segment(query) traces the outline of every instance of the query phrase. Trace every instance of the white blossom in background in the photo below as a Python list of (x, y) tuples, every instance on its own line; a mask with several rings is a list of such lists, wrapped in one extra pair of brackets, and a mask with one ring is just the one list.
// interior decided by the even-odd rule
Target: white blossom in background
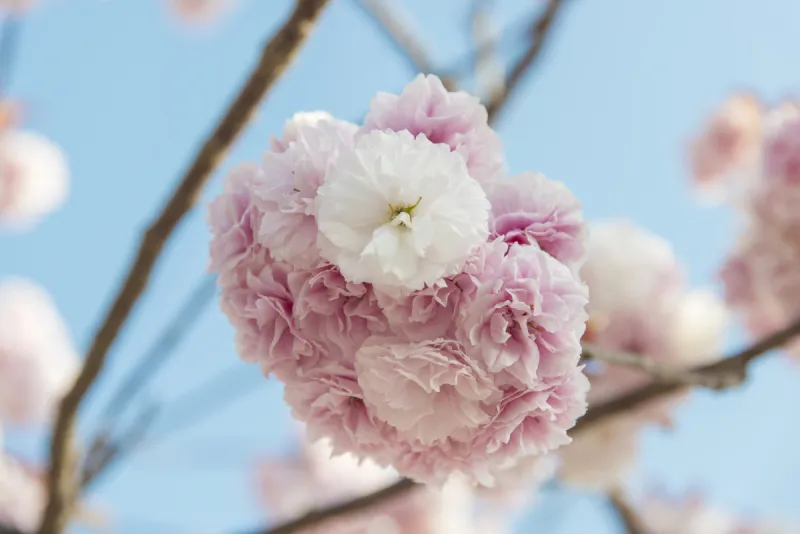
[[(589, 322), (583, 340), (602, 350), (631, 353), (669, 367), (688, 368), (708, 363), (720, 357), (723, 335), (728, 322), (728, 314), (722, 300), (707, 290), (688, 290), (684, 285), (681, 269), (668, 242), (625, 220), (600, 221), (590, 227), (587, 260), (580, 273), (589, 287)], [(605, 490), (618, 487), (635, 468), (640, 430), (649, 423), (671, 426), (675, 408), (689, 393), (683, 391), (650, 402), (596, 425), (575, 437), (574, 442), (560, 450), (561, 461), (560, 478), (567, 483), (594, 490)], [(599, 361), (591, 364), (588, 373), (592, 386), (589, 392), (589, 406), (597, 406), (643, 386), (652, 380), (649, 374), (636, 368)]]
[(60, 148), (45, 137), (32, 132), (11, 129), (0, 132), (0, 225), (14, 227), (27, 227), (37, 222), (45, 215), (60, 207), (66, 199), (68, 193), (69, 175), (66, 158)]
[(69, 332), (51, 297), (41, 287), (22, 279), (8, 279), (0, 283), (0, 420), (17, 423), (40, 422), (48, 420), (56, 404), (72, 385), (78, 369), (78, 358)]

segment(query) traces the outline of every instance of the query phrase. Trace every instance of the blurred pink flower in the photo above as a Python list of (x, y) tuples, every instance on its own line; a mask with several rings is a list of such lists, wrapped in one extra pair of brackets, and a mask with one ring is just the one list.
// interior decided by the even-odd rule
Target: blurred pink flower
[(66, 159), (60, 148), (47, 139), (35, 133), (11, 129), (0, 131), (0, 224), (11, 227), (28, 227), (36, 223), (45, 215), (59, 208), (67, 198), (69, 177)]
[(747, 178), (740, 176), (741, 171), (757, 162), (762, 136), (762, 121), (764, 112), (761, 103), (751, 94), (735, 94), (725, 101), (719, 109), (714, 112), (702, 131), (690, 144), (689, 157), (692, 175), (695, 185), (700, 193), (709, 198), (727, 197), (741, 185), (736, 182)]
[(22, 423), (48, 421), (56, 405), (71, 386), (78, 370), (78, 358), (69, 332), (52, 299), (43, 289), (28, 281), (21, 279), (8, 279), (0, 283), (0, 420)]
[(0, 10), (6, 10), (12, 12), (21, 12), (26, 10), (33, 6), (37, 0), (0, 0)]
[(203, 24), (215, 21), (233, 6), (235, 0), (167, 0), (169, 7), (183, 22), (193, 24), (203, 23)]
[(42, 477), (5, 453), (0, 452), (0, 525), (5, 525), (26, 532), (35, 532), (46, 503), (46, 492)]
[(478, 98), (462, 91), (448, 92), (437, 76), (420, 74), (404, 88), (400, 95), (380, 93), (372, 100), (362, 131), (367, 132), (375, 130), (409, 131), (414, 136), (424, 134), (432, 143), (442, 143), (464, 156), (470, 175), (487, 188), (501, 176), (504, 167), (502, 141), (489, 125), (487, 111)]
[(582, 213), (582, 205), (570, 190), (563, 183), (548, 179), (542, 174), (528, 172), (500, 181), (493, 188), (489, 196), (492, 207), (490, 221), (490, 231), (493, 237), (501, 237), (505, 242), (527, 245), (537, 245), (558, 260), (574, 268), (580, 267), (585, 255), (584, 246), (586, 226)]

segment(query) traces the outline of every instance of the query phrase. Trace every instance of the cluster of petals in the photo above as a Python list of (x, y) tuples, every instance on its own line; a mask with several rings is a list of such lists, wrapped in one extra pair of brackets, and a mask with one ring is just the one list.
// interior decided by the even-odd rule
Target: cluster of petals
[[(729, 163), (730, 174), (738, 176), (737, 194), (730, 200), (740, 217), (740, 231), (732, 249), (720, 270), (727, 305), (738, 314), (751, 335), (756, 338), (770, 334), (784, 327), (800, 315), (800, 275), (795, 267), (800, 255), (800, 212), (797, 207), (800, 196), (800, 103), (789, 100), (769, 108), (759, 105), (756, 124), (751, 129), (747, 159), (732, 159)], [(800, 347), (795, 343), (788, 348), (791, 354), (800, 354)]]
[(796, 530), (789, 530), (786, 526), (755, 520), (743, 519), (720, 509), (709, 506), (702, 497), (691, 495), (683, 498), (667, 497), (660, 495), (651, 495), (646, 498), (637, 509), (648, 534), (789, 534)]
[[(719, 356), (727, 317), (726, 308), (718, 297), (706, 290), (689, 290), (684, 285), (680, 268), (669, 243), (626, 220), (608, 220), (595, 223), (590, 229), (587, 247), (587, 258), (581, 273), (589, 288), (591, 299), (588, 307), (589, 319), (583, 342), (604, 351), (633, 354), (673, 368), (687, 368), (708, 363)], [(619, 485), (635, 464), (639, 430), (650, 422), (669, 426), (672, 412), (684, 394), (676, 394), (646, 404), (642, 407), (596, 425), (576, 437), (574, 442), (560, 451), (562, 463), (560, 475), (565, 482), (594, 489), (605, 489)], [(636, 368), (596, 360), (587, 370), (592, 387), (588, 399), (591, 406), (600, 405), (645, 385), (651, 378), (647, 373)]]
[(0, 283), (0, 421), (22, 424), (48, 421), (57, 403), (74, 381), (78, 367), (78, 358), (69, 332), (52, 299), (43, 289), (29, 281), (21, 279), (9, 279)]
[[(308, 512), (371, 493), (398, 481), (396, 472), (379, 466), (369, 460), (359, 461), (354, 455), (346, 454), (332, 457), (332, 448), (326, 439), (311, 443), (306, 441), (300, 453), (287, 457), (272, 458), (261, 462), (257, 469), (257, 495), (259, 503), (276, 523), (291, 520)], [(380, 532), (399, 534), (442, 534), (446, 533), (487, 534), (484, 530), (475, 528), (475, 493), (464, 481), (452, 480), (442, 488), (420, 487), (363, 512), (305, 530), (304, 534), (324, 533), (339, 534), (370, 534)]]
[(64, 202), (68, 193), (69, 174), (66, 159), (60, 148), (48, 139), (36, 133), (12, 128), (0, 131), (0, 225), (13, 228), (28, 227), (36, 223), (45, 215), (59, 208)]
[(367, 458), (420, 481), (442, 483), (458, 472), (473, 482), (491, 486), (495, 474), (521, 458), (544, 455), (570, 442), (567, 432), (585, 411), (589, 384), (580, 364), (580, 340), (586, 328), (588, 293), (577, 272), (583, 260), (586, 229), (579, 202), (563, 184), (532, 173), (505, 178), (503, 149), (478, 100), (464, 92), (447, 92), (437, 77), (420, 75), (399, 94), (376, 96), (362, 127), (338, 120), (323, 112), (299, 113), (286, 123), (281, 138), (273, 139), (260, 164), (242, 164), (232, 170), (209, 208), (211, 270), (218, 274), (222, 309), (234, 327), (238, 355), (285, 383), (285, 399), (312, 439), (328, 439), (335, 453)]

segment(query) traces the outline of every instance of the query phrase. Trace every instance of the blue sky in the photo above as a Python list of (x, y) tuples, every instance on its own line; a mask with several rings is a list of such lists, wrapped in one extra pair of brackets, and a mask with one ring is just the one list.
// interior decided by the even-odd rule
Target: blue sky
[[(287, 13), (289, 0), (240, 0), (241, 6), (208, 32), (193, 31), (176, 25), (159, 0), (44, 0), (25, 22), (10, 93), (28, 102), (29, 126), (60, 142), (69, 156), (73, 179), (70, 202), (31, 234), (0, 236), (0, 275), (25, 275), (49, 288), (66, 316), (81, 348), (85, 349), (133, 253), (137, 240), (256, 58), (261, 44)], [(751, 88), (770, 99), (797, 93), (800, 4), (789, 0), (674, 0), (667, 2), (575, 0), (568, 7), (540, 65), (516, 97), (499, 125), (512, 171), (539, 170), (570, 185), (583, 201), (589, 218), (625, 216), (670, 239), (695, 285), (715, 285), (714, 274), (737, 231), (727, 210), (700, 208), (689, 192), (682, 153), (687, 137), (717, 103), (735, 88)], [(227, 388), (250, 391), (233, 404), (143, 450), (94, 489), (92, 501), (114, 512), (118, 533), (210, 533), (239, 531), (264, 521), (252, 498), (249, 465), (260, 455), (285, 449), (292, 432), (278, 383), (263, 381), (256, 370), (236, 361), (230, 327), (212, 306), (139, 402), (167, 402), (222, 371), (233, 377)], [(739, 391), (718, 395), (700, 393), (680, 409), (676, 431), (647, 433), (632, 488), (663, 487), (673, 491), (702, 489), (715, 504), (747, 513), (800, 520), (797, 406), (800, 401), (800, 368), (780, 357), (757, 364), (751, 383)], [(219, 189), (219, 177), (237, 161), (258, 159), (272, 134), (296, 111), (323, 109), (348, 120), (361, 116), (375, 91), (398, 91), (414, 74), (348, 0), (334, 0), (299, 59), (266, 100), (254, 122), (222, 166), (204, 201)], [(200, 210), (192, 213), (179, 228), (156, 271), (150, 288), (115, 347), (101, 385), (90, 395), (84, 415), (84, 432), (122, 373), (131, 366), (201, 278), (206, 265), (208, 236)], [(522, 519), (519, 532), (534, 532), (537, 525), (555, 534), (620, 532), (601, 499), (588, 495), (545, 496), (541, 508)], [(430, 45), (437, 65), (444, 67), (464, 54), (467, 26), (465, 0), (405, 0)], [(39, 458), (46, 447), (40, 431), (17, 434), (11, 445)], [(497, 1), (499, 25), (518, 19), (533, 2)], [(223, 391), (198, 401), (195, 412), (202, 413), (227, 395)], [(154, 428), (154, 441), (170, 429), (167, 418)], [(512, 36), (504, 51), (516, 50)], [(741, 336), (730, 335), (732, 348)]]

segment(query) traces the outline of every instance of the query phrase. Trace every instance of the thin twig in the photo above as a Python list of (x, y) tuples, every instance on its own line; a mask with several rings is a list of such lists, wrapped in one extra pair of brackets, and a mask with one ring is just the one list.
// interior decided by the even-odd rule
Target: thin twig
[(71, 390), (62, 400), (52, 437), (47, 505), (38, 534), (60, 534), (66, 526), (72, 506), (76, 499), (77, 482), (75, 478), (76, 454), (72, 446), (77, 413), (83, 399), (102, 370), (109, 350), (139, 298), (147, 286), (151, 272), (166, 242), (184, 215), (196, 202), (202, 188), (224, 155), (244, 128), (261, 100), (290, 63), (326, 4), (328, 0), (297, 0), (295, 8), (287, 21), (264, 48), (260, 60), (236, 98), (204, 145), (161, 213), (145, 233), (127, 276), (93, 341), (80, 374)]
[(619, 517), (624, 526), (626, 534), (646, 534), (646, 530), (641, 518), (627, 498), (623, 490), (618, 488), (608, 491), (609, 502)]
[[(766, 337), (736, 354), (712, 364), (697, 367), (690, 370), (689, 372), (703, 377), (705, 386), (715, 390), (722, 390), (740, 386), (746, 379), (749, 366), (755, 360), (766, 355), (774, 349), (778, 348), (800, 334), (800, 318), (781, 330)], [(571, 432), (572, 437), (605, 419), (631, 410), (647, 402), (679, 391), (686, 386), (686, 381), (680, 378), (651, 383), (620, 397), (590, 409), (584, 417), (580, 419)]]
[(160, 368), (168, 362), (178, 344), (199, 318), (206, 309), (206, 305), (213, 300), (216, 287), (216, 278), (212, 275), (205, 275), (197, 285), (167, 326), (151, 345), (134, 369), (129, 373), (104, 410), (100, 420), (106, 422), (104, 426), (108, 427), (130, 403), (132, 399)]
[(80, 486), (81, 490), (89, 489), (112, 465), (131, 453), (143, 440), (159, 414), (160, 410), (159, 406), (150, 406), (139, 414), (127, 432), (119, 438), (111, 440), (109, 435), (103, 435), (96, 443), (96, 454), (87, 454), (87, 463), (82, 470)]
[(495, 122), (524, 77), (530, 70), (540, 56), (554, 22), (561, 9), (568, 2), (564, 0), (548, 0), (543, 12), (536, 17), (530, 27), (529, 32), (530, 39), (528, 48), (523, 55), (511, 69), (505, 81), (504, 87), (486, 104), (490, 122)]
[(665, 365), (640, 355), (617, 350), (610, 350), (585, 341), (582, 345), (582, 360), (591, 360), (640, 369), (656, 381), (665, 382), (675, 382), (685, 385), (703, 387), (714, 389), (718, 382), (704, 374), (694, 372), (690, 369)]
[[(408, 62), (414, 72), (434, 73), (433, 64), (426, 50), (425, 46), (417, 36), (410, 29), (412, 24), (404, 23), (397, 6), (393, 6), (386, 0), (354, 0), (355, 5), (362, 10), (384, 35), (385, 34), (398, 51)], [(455, 81), (445, 76), (442, 80), (444, 85), (450, 90), (455, 90)]]
[(418, 484), (408, 479), (402, 479), (395, 484), (365, 496), (325, 509), (313, 511), (301, 517), (278, 526), (257, 531), (258, 534), (294, 534), (304, 531), (310, 527), (316, 527), (330, 520), (360, 512), (406, 493), (417, 487)]
[(470, 18), (470, 33), (475, 44), (475, 53), (473, 69), (476, 82), (476, 94), (490, 101), (499, 92), (503, 90), (505, 82), (505, 75), (502, 63), (497, 56), (497, 43), (499, 36), (492, 26), (491, 14), (495, 0), (473, 0)]

